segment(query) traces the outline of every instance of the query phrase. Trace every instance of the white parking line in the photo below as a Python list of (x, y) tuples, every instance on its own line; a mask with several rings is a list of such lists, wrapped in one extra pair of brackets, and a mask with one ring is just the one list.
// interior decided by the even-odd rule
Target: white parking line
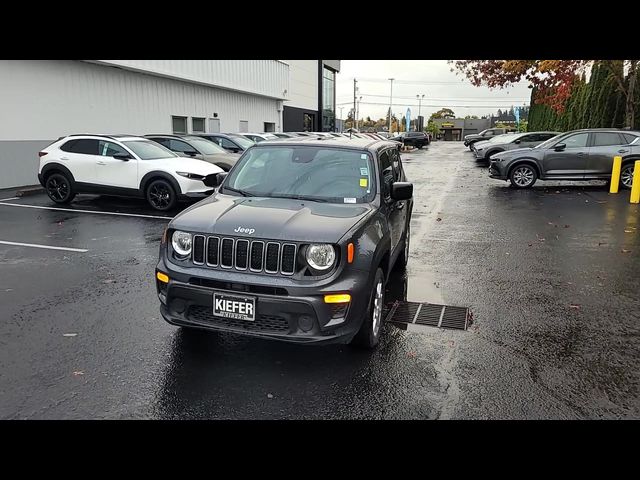
[(45, 245), (24, 243), (16, 242), (4, 241), (0, 240), (0, 244), (16, 246), (31, 247), (35, 248), (48, 249), (67, 251), (85, 253), (89, 250), (86, 249), (82, 249), (66, 247), (61, 247)]
[(0, 202), (15, 200), (21, 198), (19, 197), (12, 197), (10, 198), (0, 199)]
[(0, 201), (0, 205), (16, 207), (61, 211), (81, 213), (100, 214), (106, 215), (123, 216), (133, 217), (150, 218), (157, 219), (170, 220), (174, 217), (135, 214), (112, 212), (94, 211), (90, 210), (70, 209), (53, 207), (37, 206), (33, 205), (17, 204), (5, 203), (2, 201)]

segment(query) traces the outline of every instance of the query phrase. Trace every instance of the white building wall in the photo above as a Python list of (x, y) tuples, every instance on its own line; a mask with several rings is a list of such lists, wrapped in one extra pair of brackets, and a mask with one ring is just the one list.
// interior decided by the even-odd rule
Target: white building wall
[[(171, 115), (207, 118), (207, 130), (214, 111), (220, 120), (220, 132), (240, 131), (240, 121), (247, 120), (249, 131), (263, 131), (265, 122), (275, 122), (276, 131), (280, 130), (279, 100), (162, 77), (81, 61), (14, 61), (0, 60), (0, 173), (0, 188), (37, 183), (38, 150), (59, 137), (74, 133), (126, 133), (131, 134), (172, 133)], [(189, 118), (188, 127), (191, 133), (191, 122)]]
[(280, 99), (286, 99), (284, 91), (289, 89), (289, 68), (287, 64), (278, 60), (98, 60), (94, 62), (106, 65), (112, 65), (136, 71), (188, 81), (216, 87)]
[(283, 102), (286, 107), (292, 107), (301, 108), (318, 111), (318, 60), (282, 60), (289, 65), (290, 87), (288, 94), (288, 101)]

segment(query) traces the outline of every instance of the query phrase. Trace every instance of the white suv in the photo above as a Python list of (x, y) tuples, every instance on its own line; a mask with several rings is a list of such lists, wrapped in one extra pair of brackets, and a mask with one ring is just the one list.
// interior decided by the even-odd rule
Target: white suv
[(159, 144), (143, 137), (111, 135), (70, 135), (59, 139), (39, 152), (40, 161), (38, 178), (50, 198), (57, 203), (68, 203), (79, 193), (93, 193), (146, 198), (149, 204), (155, 209), (163, 211), (171, 209), (179, 199), (202, 198), (213, 192), (203, 182), (204, 177), (222, 172), (221, 168), (203, 160), (181, 157)]

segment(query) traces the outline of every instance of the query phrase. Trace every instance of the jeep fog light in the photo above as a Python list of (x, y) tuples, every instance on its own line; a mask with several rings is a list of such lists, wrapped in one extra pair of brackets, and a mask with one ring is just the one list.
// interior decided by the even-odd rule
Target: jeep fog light
[(332, 245), (328, 244), (312, 244), (307, 248), (306, 259), (309, 265), (316, 270), (323, 271), (332, 267), (335, 261), (335, 251)]

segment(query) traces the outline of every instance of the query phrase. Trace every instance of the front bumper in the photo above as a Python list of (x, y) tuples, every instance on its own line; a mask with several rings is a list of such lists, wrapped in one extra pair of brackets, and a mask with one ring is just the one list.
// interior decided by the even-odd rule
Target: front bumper
[[(161, 303), (160, 311), (165, 320), (174, 325), (229, 332), (296, 343), (348, 343), (358, 331), (366, 314), (370, 298), (370, 280), (367, 272), (357, 270), (343, 271), (332, 281), (299, 281), (274, 275), (270, 276), (245, 272), (227, 271), (196, 266), (180, 267), (161, 258), (156, 269), (170, 276), (167, 285), (156, 280), (157, 293)], [(213, 315), (213, 292), (255, 298), (255, 321), (227, 319)], [(351, 293), (351, 302), (347, 304), (326, 304), (323, 295), (332, 293)]]
[(489, 166), (489, 177), (492, 178), (504, 180), (508, 180), (505, 172), (503, 172), (500, 166), (500, 162), (494, 161), (496, 160), (491, 160)]

